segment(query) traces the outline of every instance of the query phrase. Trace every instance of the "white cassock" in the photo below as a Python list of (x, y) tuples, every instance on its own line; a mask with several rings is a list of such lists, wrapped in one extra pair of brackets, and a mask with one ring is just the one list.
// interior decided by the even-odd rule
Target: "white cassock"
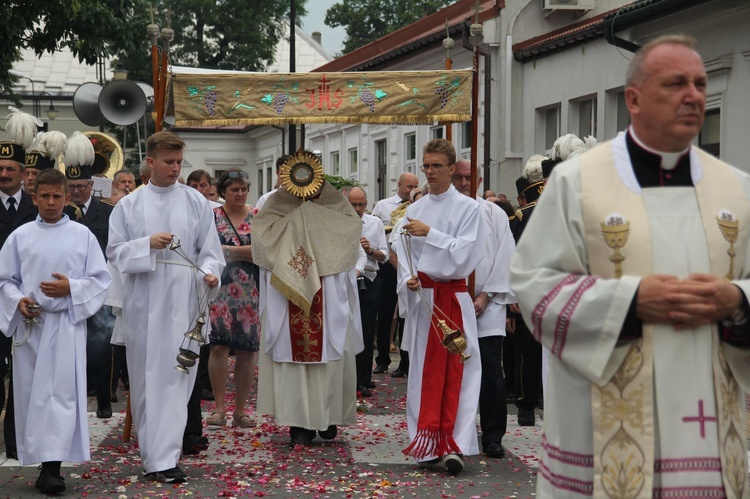
[(477, 266), (475, 272), (475, 291), (477, 295), (482, 292), (491, 292), (495, 294), (483, 313), (477, 319), (478, 338), (493, 336), (505, 336), (506, 305), (515, 303), (515, 297), (510, 288), (510, 263), (515, 247), (515, 241), (509, 226), (507, 214), (498, 206), (491, 202), (478, 198), (481, 229), (484, 235), (483, 257)]
[[(87, 416), (86, 357), (86, 319), (99, 310), (105, 300), (110, 280), (104, 257), (96, 239), (86, 226), (70, 221), (64, 214), (62, 219), (54, 224), (45, 223), (40, 218), (17, 229), (11, 234), (0, 252), (0, 329), (16, 343), (13, 355), (15, 416), (19, 463), (25, 465), (51, 461), (83, 462), (91, 459)], [(41, 292), (39, 283), (54, 281), (53, 272), (65, 275), (70, 281), (70, 296), (51, 298)], [(17, 307), (20, 299), (26, 296), (41, 304), (42, 311), (26, 340), (27, 324)]]
[[(137, 432), (143, 467), (147, 473), (174, 468), (181, 454), (183, 434), (187, 419), (187, 403), (193, 387), (198, 366), (190, 368), (188, 376), (175, 371), (176, 356), (183, 341), (185, 332), (194, 326), (198, 304), (198, 295), (207, 291), (201, 274), (188, 265), (178, 254), (168, 249), (158, 250), (150, 248), (150, 235), (161, 232), (171, 233), (179, 237), (182, 250), (206, 273), (220, 276), (225, 264), (215, 226), (213, 214), (206, 199), (194, 189), (177, 183), (168, 187), (158, 187), (150, 184), (120, 200), (111, 215), (107, 254), (110, 262), (124, 277), (122, 315), (131, 392), (131, 407)], [(197, 344), (190, 347), (197, 352)]]
[[(532, 314), (541, 321), (541, 330), (534, 333), (552, 353), (545, 393), (544, 433), (537, 493), (538, 497), (575, 498), (591, 495), (594, 484), (594, 433), (592, 415), (592, 385), (604, 386), (622, 359), (619, 332), (641, 279), (624, 274), (621, 279), (587, 278), (588, 258), (582, 209), (580, 158), (575, 158), (555, 168), (512, 260), (511, 284), (528, 324), (533, 324)], [(710, 325), (680, 330), (666, 324), (655, 324), (653, 338), (653, 423), (643, 421), (644, 426), (653, 427), (654, 447), (653, 497), (725, 497), (722, 487), (719, 434), (716, 422), (717, 411), (712, 366), (712, 337)], [(693, 187), (654, 187), (641, 190), (649, 224), (645, 230), (651, 235), (653, 273), (686, 277), (694, 272), (709, 273), (709, 253), (697, 198)], [(748, 271), (746, 267), (736, 284), (748, 293)], [(746, 175), (739, 177), (746, 196), (750, 198), (750, 181)], [(700, 167), (693, 164), (693, 178)], [(624, 138), (613, 141), (622, 147)]]
[[(404, 241), (399, 231), (408, 218), (426, 223), (431, 229), (426, 237), (411, 237), (411, 255), (415, 273), (422, 272), (437, 281), (465, 280), (484, 256), (482, 251), (484, 239), (481, 229), (478, 205), (476, 201), (461, 194), (451, 185), (446, 192), (438, 195), (429, 194), (408, 207), (407, 214), (393, 230), (391, 243), (399, 262), (397, 287), (400, 315), (405, 318), (404, 334), (401, 348), (408, 351), (410, 360), (407, 394), (407, 421), (410, 440), (414, 441), (417, 434), (417, 425), (420, 412), (422, 379), (425, 366), (425, 354), (430, 326), (431, 313), (423, 304), (419, 293), (407, 290), (406, 281), (411, 277)], [(468, 292), (456, 293), (462, 312), (463, 328), (467, 344), (466, 353), (472, 357), (463, 364), (463, 374), (453, 436), (454, 440), (465, 456), (479, 453), (476, 431), (476, 418), (481, 378), (481, 365), (478, 346), (477, 327), (473, 304)], [(432, 302), (433, 289), (423, 288), (426, 297)], [(429, 459), (442, 456), (426, 456), (422, 459)]]
[(356, 424), (356, 372), (355, 355), (364, 349), (362, 335), (356, 275), (357, 270), (363, 273), (367, 257), (360, 245), (358, 258), (355, 268), (349, 271), (322, 277), (324, 347), (321, 362), (309, 363), (296, 362), (292, 360), (292, 348), (289, 330), (289, 301), (270, 284), (271, 272), (264, 268), (260, 268), (260, 308), (262, 337), (259, 364), (258, 395), (258, 413), (274, 415), (278, 425), (299, 427), (311, 430), (326, 430), (331, 425), (351, 426)]

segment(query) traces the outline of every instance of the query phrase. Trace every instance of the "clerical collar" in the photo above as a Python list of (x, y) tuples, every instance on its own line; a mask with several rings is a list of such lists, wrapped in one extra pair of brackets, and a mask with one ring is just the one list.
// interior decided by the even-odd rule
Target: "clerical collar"
[[(639, 140), (635, 136), (631, 128), (626, 135), (626, 142), (634, 173), (639, 184), (642, 188), (655, 187), (689, 186), (693, 185), (691, 174), (689, 149), (682, 153), (661, 153), (648, 148)], [(661, 168), (665, 154), (678, 154), (677, 160), (672, 169)]]
[(682, 151), (672, 153), (659, 151), (647, 146), (636, 134), (631, 125), (628, 131), (628, 133), (636, 143), (636, 144), (649, 153), (659, 156), (661, 159), (661, 168), (668, 170), (673, 170), (677, 165), (680, 158), (688, 153), (690, 146), (687, 147)]

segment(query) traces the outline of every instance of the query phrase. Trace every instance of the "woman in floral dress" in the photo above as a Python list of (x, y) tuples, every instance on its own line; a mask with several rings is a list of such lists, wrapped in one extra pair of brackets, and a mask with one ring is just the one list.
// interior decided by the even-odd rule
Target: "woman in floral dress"
[(238, 169), (231, 169), (223, 174), (218, 181), (219, 195), (225, 199), (225, 205), (214, 209), (214, 214), (217, 230), (227, 264), (221, 277), (221, 287), (217, 297), (210, 307), (210, 318), (211, 326), (210, 341), (209, 374), (215, 397), (215, 407), (206, 422), (210, 425), (224, 426), (227, 422), (225, 403), (226, 386), (228, 377), (228, 357), (230, 349), (234, 349), (236, 357), (234, 380), (235, 390), (235, 407), (231, 426), (250, 429), (257, 424), (245, 411), (254, 377), (255, 352), (259, 349), (258, 283), (259, 269), (252, 261), (251, 230), (251, 221), (257, 210), (246, 204), (249, 185), (247, 173)]

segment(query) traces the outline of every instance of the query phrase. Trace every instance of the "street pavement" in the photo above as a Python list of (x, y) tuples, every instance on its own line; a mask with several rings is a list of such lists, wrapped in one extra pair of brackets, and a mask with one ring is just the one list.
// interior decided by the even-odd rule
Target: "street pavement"
[[(408, 444), (405, 413), (406, 378), (393, 378), (385, 374), (372, 376), (377, 386), (371, 398), (362, 399), (356, 427), (340, 428), (338, 437), (331, 442), (315, 438), (312, 447), (289, 448), (288, 428), (275, 426), (272, 418), (251, 414), (260, 423), (255, 430), (236, 429), (231, 427), (205, 427), (204, 433), (210, 440), (210, 448), (196, 456), (184, 457), (179, 464), (188, 476), (188, 483), (179, 485), (161, 484), (143, 479), (135, 433), (130, 443), (123, 443), (125, 398), (120, 391), (119, 403), (113, 404), (114, 416), (110, 419), (97, 419), (95, 397), (89, 397), (89, 425), (91, 436), (92, 460), (81, 464), (63, 463), (62, 471), (67, 487), (65, 497), (111, 498), (115, 499), (188, 496), (192, 498), (237, 497), (281, 497), (342, 498), (377, 497), (463, 498), (524, 498), (534, 496), (537, 451), (541, 435), (541, 413), (537, 412), (537, 427), (518, 427), (514, 406), (509, 405), (508, 431), (503, 443), (507, 452), (506, 459), (490, 459), (483, 455), (466, 457), (466, 470), (457, 476), (441, 471), (422, 470), (401, 452)], [(0, 498), (41, 497), (33, 486), (39, 472), (36, 466), (20, 467), (17, 461), (5, 459), (4, 443), (0, 448)], [(204, 418), (213, 407), (213, 402), (203, 401)], [(228, 415), (233, 408), (231, 387), (227, 403)]]

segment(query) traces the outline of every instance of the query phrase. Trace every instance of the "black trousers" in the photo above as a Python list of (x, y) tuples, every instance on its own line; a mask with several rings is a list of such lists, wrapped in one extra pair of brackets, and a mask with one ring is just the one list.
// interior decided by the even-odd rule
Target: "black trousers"
[(507, 408), (504, 378), (502, 365), (504, 336), (490, 336), (478, 339), (482, 370), (479, 402), (480, 424), (482, 435), (481, 439), (483, 450), (491, 443), (501, 444), (506, 431), (507, 423)]
[(367, 387), (370, 383), (372, 379), (373, 358), (374, 354), (373, 347), (373, 342), (379, 321), (378, 320), (378, 305), (380, 297), (381, 282), (378, 276), (372, 283), (365, 277), (366, 289), (359, 291), (360, 310), (364, 344), (364, 350), (356, 355), (357, 385)]
[(380, 265), (378, 276), (380, 280), (380, 294), (378, 307), (377, 336), (377, 344), (378, 354), (375, 361), (378, 366), (383, 366), (387, 367), (391, 364), (390, 351), (390, 333), (392, 320), (398, 301), (396, 290), (397, 280), (397, 272), (389, 262)]
[(208, 362), (210, 354), (210, 344), (207, 343), (200, 347), (199, 354), (200, 352), (200, 360), (198, 365), (197, 382), (199, 390), (207, 390), (212, 391), (212, 386), (210, 380), (208, 369)]
[(187, 438), (190, 435), (202, 435), (201, 393), (201, 385), (197, 376), (187, 406), (187, 420), (184, 432), (183, 439)]
[(17, 455), (17, 449), (15, 428), (13, 384), (12, 355), (11, 357), (12, 345), (12, 339), (0, 333), (0, 412), (6, 399), (5, 384), (5, 378), (6, 374), (10, 374), (7, 396), (7, 404), (5, 408), (4, 426), (3, 430), (6, 449), (6, 455)]
[(519, 317), (516, 323), (515, 339), (516, 343), (516, 405), (519, 410), (533, 410), (539, 400), (541, 391), (542, 347), (533, 337), (525, 322)]
[(114, 353), (110, 342), (115, 319), (110, 306), (105, 305), (87, 320), (87, 341), (86, 345), (87, 355), (87, 368), (91, 382), (96, 394), (98, 409), (103, 409), (111, 406), (113, 366), (113, 357)]

